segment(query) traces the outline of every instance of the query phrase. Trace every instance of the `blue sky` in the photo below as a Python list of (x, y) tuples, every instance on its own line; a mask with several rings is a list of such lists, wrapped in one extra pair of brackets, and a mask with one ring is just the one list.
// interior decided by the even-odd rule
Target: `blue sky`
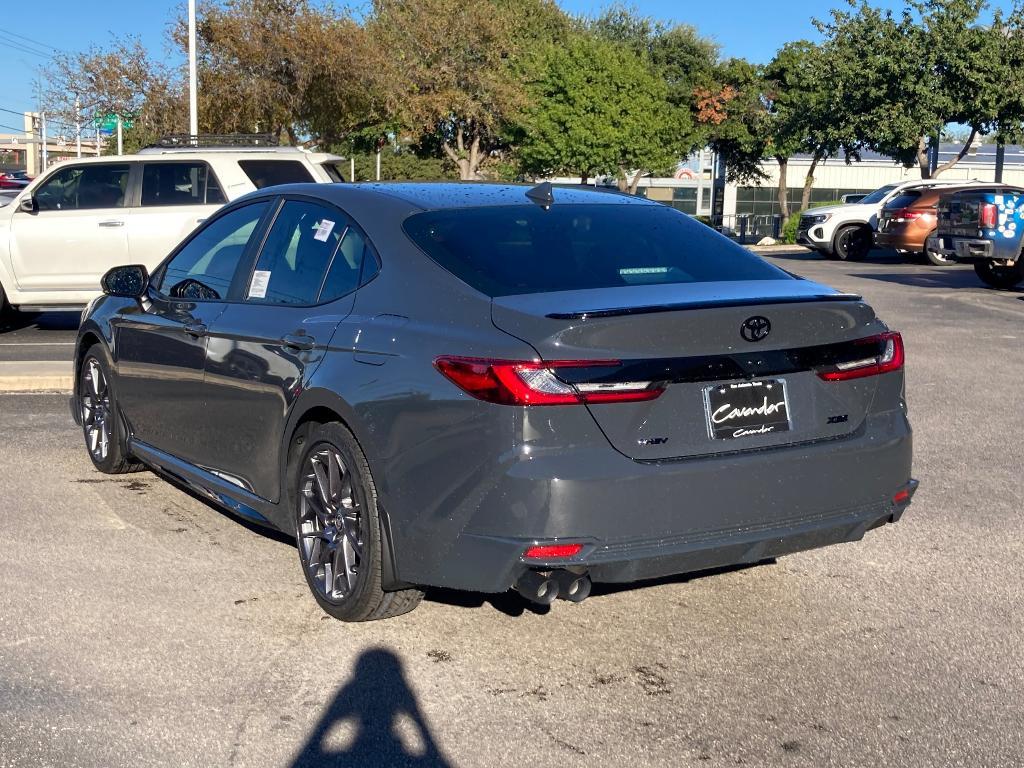
[[(170, 19), (186, 6), (184, 0), (107, 0), (99, 5), (79, 0), (49, 0), (42, 13), (38, 5), (28, 1), (5, 0), (0, 27), (0, 125), (21, 127), (19, 117), (3, 111), (33, 109), (36, 101), (32, 84), (45, 57), (37, 54), (51, 47), (75, 51), (109, 43), (111, 36), (138, 35), (146, 46), (158, 56), (168, 55), (165, 31)], [(726, 56), (741, 56), (757, 62), (767, 61), (782, 44), (790, 40), (816, 37), (810, 18), (825, 16), (830, 7), (844, 5), (843, 0), (784, 0), (778, 3), (762, 0), (638, 0), (631, 4), (642, 13), (668, 21), (691, 23), (703, 34), (716, 40)], [(608, 4), (582, 0), (558, 0), (568, 12), (595, 14)], [(896, 7), (903, 5), (898, 0), (876, 0), (877, 6)], [(997, 0), (994, 5), (1008, 7), (1011, 0)]]

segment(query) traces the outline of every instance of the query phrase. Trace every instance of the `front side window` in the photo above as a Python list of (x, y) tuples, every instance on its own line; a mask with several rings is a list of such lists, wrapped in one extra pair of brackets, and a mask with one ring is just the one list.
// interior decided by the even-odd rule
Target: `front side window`
[(143, 176), (141, 196), (141, 205), (146, 207), (157, 206), (169, 206), (222, 204), (226, 202), (215, 176), (211, 172), (206, 163), (201, 162), (147, 163), (143, 169)]
[(69, 167), (60, 170), (44, 182), (34, 194), (39, 211), (106, 209), (124, 207), (129, 173), (129, 164), (89, 164)]
[(258, 160), (239, 160), (239, 166), (257, 189), (281, 184), (314, 182), (313, 178), (306, 166), (301, 162), (293, 160), (279, 160), (262, 159)]
[(247, 294), (249, 300), (280, 304), (313, 304), (317, 302), (325, 275), (345, 234), (347, 223), (337, 210), (314, 203), (289, 199), (282, 206), (267, 237), (251, 279)]
[(754, 280), (786, 280), (792, 277), (686, 215), (664, 205), (600, 204), (554, 204), (548, 210), (533, 204), (434, 210), (410, 216), (403, 225), (408, 236), (442, 267), (481, 292), (493, 297), (509, 295), (646, 285)]
[(217, 300), (226, 298), (235, 272), (258, 223), (269, 205), (266, 200), (244, 206), (211, 221), (192, 238), (171, 260), (166, 266), (158, 287), (160, 292), (173, 298), (205, 300)]

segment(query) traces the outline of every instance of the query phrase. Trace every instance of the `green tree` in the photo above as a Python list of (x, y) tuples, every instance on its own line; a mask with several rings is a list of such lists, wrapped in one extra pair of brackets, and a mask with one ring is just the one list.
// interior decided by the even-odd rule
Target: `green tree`
[(535, 75), (529, 84), (530, 102), (521, 114), (522, 138), (518, 153), (525, 172), (536, 175), (579, 175), (584, 182), (593, 175), (616, 175), (623, 190), (634, 193), (643, 173), (671, 168), (686, 151), (690, 127), (688, 116), (670, 105), (666, 80), (656, 75), (638, 54), (626, 46), (579, 33), (565, 43), (548, 47), (538, 61)]
[[(978, 21), (986, 0), (909, 0), (899, 14), (875, 8), (863, 0), (857, 5), (850, 0), (851, 11), (833, 11), (830, 20), (816, 23), (824, 35), (832, 83), (843, 104), (853, 133), (868, 147), (909, 165), (918, 164), (923, 178), (939, 175), (965, 157), (976, 137), (993, 119), (993, 95), (1001, 86), (992, 76), (998, 69), (998, 47), (991, 29)], [(931, 172), (929, 164), (929, 145), (937, 141), (943, 128), (950, 123), (965, 124), (970, 130), (960, 154)]]
[(805, 40), (784, 45), (764, 70), (764, 97), (768, 112), (768, 120), (764, 122), (768, 133), (767, 150), (779, 163), (779, 180), (778, 195), (780, 210), (784, 219), (788, 219), (787, 174), (789, 158), (797, 152), (811, 155), (811, 161), (803, 183), (801, 210), (808, 207), (816, 169), (819, 162), (842, 151), (853, 152), (856, 148), (856, 140), (848, 129), (849, 117), (843, 113), (843, 104), (834, 98), (825, 50)]
[(390, 123), (414, 134), (436, 136), (441, 150), (458, 168), (461, 179), (477, 179), (486, 160), (500, 152), (504, 143), (509, 119), (525, 105), (522, 69), (525, 54), (559, 32), (563, 15), (550, 0), (482, 0), (471, 14), (460, 0), (375, 0), (366, 27), (379, 52), (372, 86), (382, 101), (379, 111)]

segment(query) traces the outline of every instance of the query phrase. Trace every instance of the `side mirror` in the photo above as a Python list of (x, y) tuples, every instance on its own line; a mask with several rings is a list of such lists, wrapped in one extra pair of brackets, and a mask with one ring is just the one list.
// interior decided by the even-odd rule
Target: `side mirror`
[(34, 214), (38, 212), (38, 206), (34, 196), (30, 195), (22, 199), (19, 204), (19, 211)]
[(101, 280), (101, 286), (104, 293), (110, 296), (139, 299), (145, 294), (149, 284), (149, 275), (145, 266), (140, 265), (117, 266), (105, 273)]

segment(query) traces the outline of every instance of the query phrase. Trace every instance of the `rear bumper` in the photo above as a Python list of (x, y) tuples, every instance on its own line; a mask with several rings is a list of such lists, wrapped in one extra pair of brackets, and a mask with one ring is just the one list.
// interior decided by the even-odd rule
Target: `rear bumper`
[[(581, 457), (538, 457), (515, 466), (478, 498), (479, 511), (438, 561), (410, 563), (398, 549), (400, 575), (404, 581), (485, 592), (505, 591), (527, 570), (566, 567), (588, 571), (595, 582), (626, 582), (761, 560), (798, 551), (860, 539), (869, 529), (898, 520), (910, 499), (894, 502), (896, 493), (917, 489), (910, 477), (912, 444), (911, 430), (902, 411), (873, 415), (855, 434), (841, 440), (709, 458), (669, 462), (637, 463), (612, 450)], [(585, 544), (573, 559), (544, 562), (525, 561), (522, 555), (530, 545), (563, 541)]]
[(886, 249), (891, 248), (899, 251), (912, 252), (922, 252), (924, 249), (924, 242), (923, 237), (919, 240), (900, 233), (886, 233), (876, 232), (874, 235), (874, 243), (876, 247)]
[(990, 260), (996, 258), (993, 242), (989, 240), (946, 236), (937, 236), (929, 239), (928, 247), (946, 257), (966, 262), (981, 260)]

